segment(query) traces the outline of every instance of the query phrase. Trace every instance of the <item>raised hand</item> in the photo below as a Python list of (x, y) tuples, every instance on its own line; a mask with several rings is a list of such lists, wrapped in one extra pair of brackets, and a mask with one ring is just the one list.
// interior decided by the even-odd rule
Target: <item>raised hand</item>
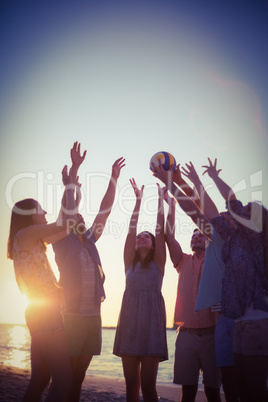
[(176, 167), (175, 171), (173, 173), (173, 181), (179, 185), (184, 181), (182, 178), (180, 167), (180, 165), (179, 163)]
[(171, 204), (175, 204), (176, 202), (174, 198), (170, 196), (168, 191), (166, 187), (163, 188), (164, 194), (164, 201), (170, 206)]
[(187, 164), (186, 163), (186, 168), (182, 167), (181, 170), (182, 170), (182, 174), (186, 176), (191, 182), (195, 184), (199, 179), (199, 177), (196, 171), (194, 166), (191, 161)]
[(85, 158), (87, 151), (85, 150), (82, 156), (81, 153), (81, 144), (76, 141), (73, 146), (70, 153), (71, 153), (71, 158), (73, 166), (78, 167), (81, 165)]
[(121, 157), (122, 158), (117, 159), (114, 163), (112, 167), (112, 176), (114, 179), (118, 179), (120, 175), (121, 170), (125, 165), (125, 158)]
[(159, 161), (159, 165), (157, 168), (152, 162), (152, 166), (154, 170), (152, 173), (153, 175), (154, 176), (160, 180), (166, 185), (164, 186), (169, 186), (173, 180), (173, 173), (172, 171), (168, 171), (163, 168), (163, 164), (162, 166), (160, 159)]
[(74, 184), (74, 180), (72, 174), (71, 176), (70, 171), (68, 174), (68, 168), (66, 164), (63, 168), (61, 174), (62, 172), (62, 180), (63, 184), (65, 187), (71, 185), (69, 184)]
[(158, 193), (159, 197), (165, 199), (165, 193), (167, 193), (167, 189), (166, 186), (162, 187), (158, 184), (160, 183), (157, 183), (158, 191)]
[(136, 183), (134, 178), (130, 179), (130, 182), (133, 189), (136, 197), (137, 199), (141, 199), (143, 195), (144, 185), (139, 189)]
[(202, 167), (206, 169), (203, 173), (203, 176), (206, 172), (212, 179), (218, 177), (220, 172), (223, 169), (218, 169), (217, 171), (217, 158), (215, 158), (214, 165), (211, 161), (209, 157), (208, 159), (209, 165), (203, 165)]

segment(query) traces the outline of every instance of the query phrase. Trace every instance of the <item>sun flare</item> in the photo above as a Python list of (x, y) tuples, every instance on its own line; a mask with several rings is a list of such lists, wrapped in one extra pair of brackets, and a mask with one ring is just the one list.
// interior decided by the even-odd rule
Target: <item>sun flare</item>
[[(5, 288), (1, 295), (0, 300), (6, 301), (4, 303), (0, 302), (2, 306), (6, 306), (1, 310), (1, 322), (8, 323), (21, 324), (25, 324), (25, 311), (28, 305), (28, 300), (26, 295), (20, 293), (20, 292), (15, 281), (11, 281), (6, 283)], [(8, 304), (6, 303), (7, 299), (9, 302)]]

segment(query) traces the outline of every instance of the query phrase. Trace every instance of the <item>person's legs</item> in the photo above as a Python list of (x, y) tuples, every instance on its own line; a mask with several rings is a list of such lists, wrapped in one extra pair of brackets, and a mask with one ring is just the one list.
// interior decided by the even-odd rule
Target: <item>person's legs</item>
[(126, 385), (126, 401), (129, 402), (139, 402), (139, 398), (140, 380), (140, 358), (137, 356), (126, 355), (122, 356), (122, 362), (124, 374)]
[(72, 402), (79, 401), (82, 385), (89, 365), (92, 359), (93, 355), (99, 355), (101, 351), (101, 345), (102, 341), (101, 332), (101, 316), (89, 316), (69, 315), (65, 315), (64, 320), (64, 324), (72, 370), (72, 382), (68, 400)]
[(254, 401), (263, 402), (268, 400), (267, 382), (268, 378), (268, 339), (267, 335), (268, 331), (268, 319), (261, 320), (252, 320), (236, 322), (234, 330), (234, 365), (239, 395), (241, 402)]
[(43, 354), (46, 360), (47, 366), (51, 374), (52, 380), (51, 386), (47, 395), (46, 402), (62, 401), (66, 401), (71, 381), (71, 367), (69, 358), (67, 352), (65, 333), (63, 329), (61, 329), (54, 332), (47, 334), (41, 334), (40, 337), (42, 338)]
[(74, 357), (70, 358), (72, 370), (72, 378), (71, 389), (70, 389), (68, 401), (71, 402), (79, 402), (80, 398), (81, 391), (82, 385), (83, 382), (89, 365), (92, 359), (92, 356), (85, 355), (81, 355), (78, 357)]
[(223, 389), (225, 396), (226, 402), (238, 402), (238, 392), (236, 388), (236, 384), (234, 372), (233, 345), (234, 320), (219, 314), (215, 330), (215, 341), (216, 359), (217, 367), (219, 367), (221, 371), (221, 380)]
[(43, 352), (40, 340), (36, 334), (31, 337), (31, 378), (24, 397), (23, 402), (32, 402), (39, 401), (44, 390), (48, 384), (50, 379), (50, 372), (43, 354)]
[(204, 386), (204, 389), (206, 397), (208, 402), (221, 402), (220, 393), (220, 389), (218, 388), (213, 388), (206, 386)]
[(263, 402), (267, 402), (268, 398), (267, 382), (268, 378), (268, 356), (259, 356), (243, 355), (239, 353), (234, 353), (235, 369), (235, 373), (239, 395), (241, 402), (250, 402), (254, 401)]
[(236, 382), (235, 377), (234, 367), (232, 366), (230, 367), (221, 367), (222, 384), (226, 402), (239, 402), (239, 400)]
[(208, 402), (221, 402), (220, 394), (221, 374), (219, 367), (218, 369), (216, 364), (215, 341), (215, 337), (213, 331), (212, 333), (204, 334), (200, 337), (201, 345), (199, 352), (199, 355), (201, 367), (201, 371), (203, 375), (204, 390), (207, 398)]
[(180, 401), (183, 402), (194, 402), (196, 397), (198, 386), (198, 384), (195, 384), (191, 385), (182, 385), (181, 390), (181, 397)]
[(156, 381), (158, 369), (159, 361), (159, 357), (151, 356), (145, 356), (141, 358), (141, 386), (144, 402), (157, 402), (158, 398), (156, 388)]

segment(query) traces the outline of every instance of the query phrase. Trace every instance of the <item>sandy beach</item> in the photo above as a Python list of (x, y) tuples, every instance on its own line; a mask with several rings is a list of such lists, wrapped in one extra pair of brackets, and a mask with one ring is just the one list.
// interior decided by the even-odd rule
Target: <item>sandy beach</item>
[[(115, 402), (119, 401), (121, 402), (125, 401), (125, 387), (124, 380), (120, 380), (96, 377), (91, 376), (87, 376), (84, 382), (80, 401), (84, 402), (88, 401), (92, 402), (103, 401)], [(0, 365), (0, 402), (20, 402), (22, 399), (30, 377), (30, 371), (2, 365)], [(160, 402), (178, 402), (180, 399), (180, 387), (173, 384), (167, 385), (158, 384), (157, 387), (159, 399)], [(206, 400), (203, 391), (199, 391), (196, 400), (198, 402), (205, 402)]]

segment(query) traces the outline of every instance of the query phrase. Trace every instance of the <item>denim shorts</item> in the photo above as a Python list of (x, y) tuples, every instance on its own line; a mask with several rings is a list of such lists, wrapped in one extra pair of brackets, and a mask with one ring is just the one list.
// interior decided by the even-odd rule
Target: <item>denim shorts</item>
[(44, 306), (29, 305), (25, 311), (25, 315), (26, 323), (29, 329), (31, 335), (34, 335), (44, 333), (50, 333), (64, 328), (63, 323), (63, 317), (61, 311), (60, 306), (56, 304), (52, 305)]
[(218, 320), (216, 325), (215, 334), (215, 339), (216, 357), (217, 367), (229, 367), (234, 365), (233, 352), (233, 340), (234, 324), (234, 320), (230, 318), (225, 317), (219, 314)]

